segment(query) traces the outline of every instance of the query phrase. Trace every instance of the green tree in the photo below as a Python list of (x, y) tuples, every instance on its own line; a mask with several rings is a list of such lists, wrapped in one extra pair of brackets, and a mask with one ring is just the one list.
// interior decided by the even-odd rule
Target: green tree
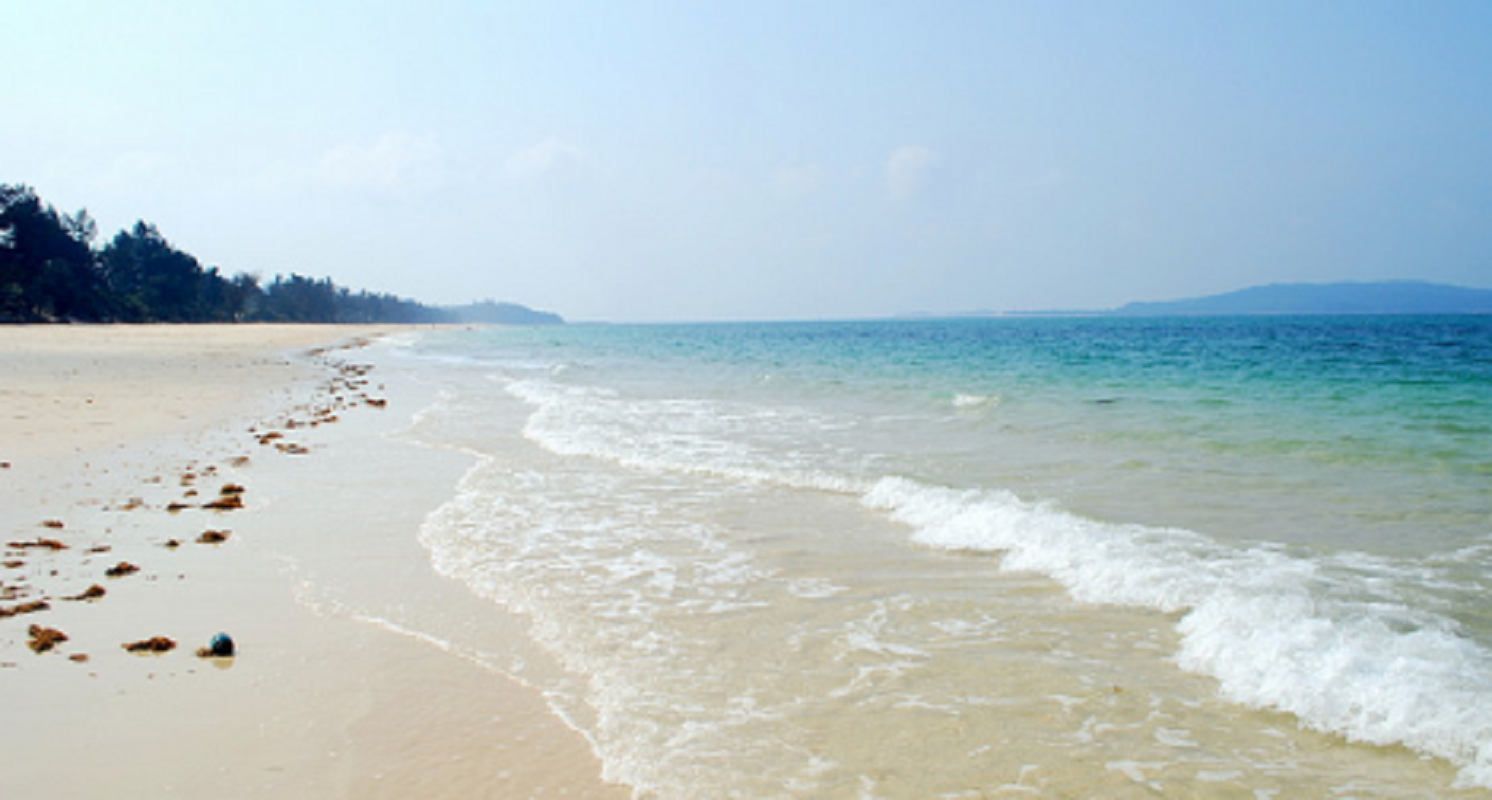
[(62, 215), (49, 205), (45, 205), (29, 186), (0, 185), (0, 321), (25, 321), (55, 319), (97, 320), (106, 317), (107, 305), (91, 242), (96, 235), (97, 225), (84, 209), (71, 216)]
[(203, 301), (202, 290), (206, 274), (195, 258), (171, 246), (155, 226), (139, 220), (131, 231), (122, 231), (101, 251), (100, 260), (104, 277), (118, 304), (118, 314), (122, 320), (139, 322), (152, 321), (175, 322), (201, 321), (207, 316)]

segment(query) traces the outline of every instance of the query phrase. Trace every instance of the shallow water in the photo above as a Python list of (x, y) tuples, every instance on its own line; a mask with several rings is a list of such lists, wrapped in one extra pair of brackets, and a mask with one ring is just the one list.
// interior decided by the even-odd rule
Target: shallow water
[(426, 444), (469, 450), (477, 463), (420, 532), (436, 567), (524, 622), (540, 659), (514, 651), (507, 669), (546, 691), (555, 708), (592, 739), (609, 776), (647, 796), (970, 797), (1028, 793), (1050, 796), (1446, 796), (1492, 785), (1492, 627), (1484, 599), (1492, 582), (1492, 321), (1484, 318), (1273, 318), (1182, 320), (1041, 319), (500, 329), (430, 334), (405, 348), (403, 366), (439, 387), (441, 400), (420, 414), (408, 435)]

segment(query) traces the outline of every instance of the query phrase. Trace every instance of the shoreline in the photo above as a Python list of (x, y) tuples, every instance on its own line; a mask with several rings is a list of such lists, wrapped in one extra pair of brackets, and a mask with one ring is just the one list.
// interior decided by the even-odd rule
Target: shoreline
[[(422, 517), (443, 502), (470, 462), (463, 454), (424, 449), (389, 436), (429, 399), (426, 388), (378, 371), (368, 351), (337, 349), (416, 326), (43, 326), (0, 329), (0, 366), (6, 410), (0, 427), (0, 523), (5, 553), (3, 610), (41, 602), (48, 608), (0, 618), (0, 699), (9, 723), (0, 730), (0, 794), (9, 797), (211, 795), (366, 796), (449, 795), (627, 797), (626, 788), (601, 781), (599, 762), (586, 741), (553, 713), (542, 696), (478, 659), (450, 651), (378, 610), (413, 604), (477, 619), (494, 608), (434, 572), (416, 536)], [(237, 640), (236, 658), (200, 659), (194, 652), (221, 629)], [(62, 630), (70, 638), (48, 653), (28, 650), (31, 625)], [(121, 646), (153, 637), (172, 638), (175, 650), (143, 656)], [(242, 508), (208, 509), (231, 486), (241, 487)], [(113, 579), (105, 573), (127, 562), (139, 570)], [(227, 534), (219, 544), (197, 542), (209, 530)], [(76, 601), (94, 585), (105, 591), (98, 599)], [(67, 549), (35, 545), (48, 539)]]

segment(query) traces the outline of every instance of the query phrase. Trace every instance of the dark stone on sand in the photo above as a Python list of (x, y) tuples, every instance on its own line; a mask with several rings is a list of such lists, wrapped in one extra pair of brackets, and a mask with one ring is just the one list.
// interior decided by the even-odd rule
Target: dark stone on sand
[(207, 646), (199, 649), (196, 654), (202, 658), (227, 658), (235, 656), (235, 645), (232, 639), (228, 634), (220, 632), (212, 637)]
[(221, 530), (206, 530), (197, 539), (197, 543), (208, 544), (219, 544), (225, 542), (231, 534), (231, 531)]

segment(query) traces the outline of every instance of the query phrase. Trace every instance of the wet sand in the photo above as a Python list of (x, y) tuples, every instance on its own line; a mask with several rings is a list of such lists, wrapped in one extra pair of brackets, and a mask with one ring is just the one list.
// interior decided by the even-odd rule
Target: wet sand
[[(384, 624), (368, 610), (417, 596), (425, 607), (485, 620), (485, 609), (463, 587), (434, 575), (415, 535), (422, 517), (442, 502), (469, 463), (461, 453), (423, 450), (385, 436), (425, 402), (419, 387), (390, 385), (359, 355), (361, 343), (397, 327), (257, 326), (49, 326), (0, 328), (0, 706), (0, 797), (174, 796), (281, 797), (626, 797), (625, 788), (605, 783), (587, 742), (553, 715), (541, 696), (473, 658)], [(354, 595), (323, 596), (315, 572), (328, 564), (361, 580)], [(201, 658), (196, 653), (219, 631), (230, 633), (238, 649), (233, 658)], [(39, 653), (31, 648), (48, 630), (68, 637)], [(153, 640), (169, 650), (129, 652), (125, 645)]]

